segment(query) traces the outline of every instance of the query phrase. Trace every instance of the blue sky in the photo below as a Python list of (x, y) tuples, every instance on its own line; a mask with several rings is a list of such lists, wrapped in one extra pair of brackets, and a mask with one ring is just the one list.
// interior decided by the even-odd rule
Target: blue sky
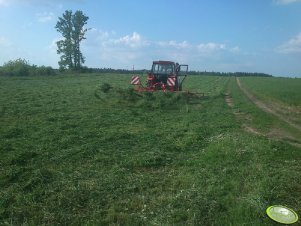
[(60, 34), (54, 28), (58, 18), (66, 10), (81, 10), (89, 17), (87, 38), (81, 45), (83, 54), (86, 58), (85, 66), (101, 68), (105, 67), (131, 69), (134, 64), (136, 69), (149, 69), (153, 60), (171, 60), (190, 65), (190, 70), (232, 72), (238, 71), (253, 72), (262, 72), (279, 76), (296, 76), (301, 77), (301, 0), (197, 0), (154, 0), (150, 1), (136, 0), (11, 0), (0, 0), (0, 65), (12, 59), (25, 58), (32, 64), (41, 65), (48, 65), (57, 68), (59, 57), (56, 53), (56, 47), (55, 42), (61, 38)]

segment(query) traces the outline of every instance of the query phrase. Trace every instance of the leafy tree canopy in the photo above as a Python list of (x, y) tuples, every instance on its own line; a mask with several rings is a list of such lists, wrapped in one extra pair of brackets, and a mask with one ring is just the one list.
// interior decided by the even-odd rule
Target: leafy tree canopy
[(62, 35), (63, 39), (57, 42), (57, 53), (61, 55), (59, 63), (60, 68), (63, 69), (80, 70), (81, 66), (85, 61), (85, 59), (80, 49), (80, 44), (82, 40), (86, 39), (85, 35), (87, 31), (87, 29), (83, 27), (87, 24), (89, 17), (85, 15), (82, 11), (77, 11), (73, 14), (72, 10), (66, 10), (62, 17), (59, 17), (58, 21), (55, 27), (58, 32)]

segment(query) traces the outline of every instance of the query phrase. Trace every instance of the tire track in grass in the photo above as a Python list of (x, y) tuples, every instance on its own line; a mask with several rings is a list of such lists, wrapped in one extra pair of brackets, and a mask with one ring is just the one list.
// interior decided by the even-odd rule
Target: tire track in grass
[(264, 102), (260, 100), (256, 97), (244, 87), (242, 85), (238, 77), (236, 80), (238, 86), (243, 93), (259, 108), (265, 112), (271, 114), (275, 116), (280, 120), (288, 124), (298, 130), (301, 131), (301, 127), (293, 122), (284, 117), (280, 114), (276, 112), (273, 108), (269, 106)]
[[(281, 140), (289, 143), (294, 146), (299, 147), (301, 147), (301, 143), (299, 143), (297, 138), (286, 135), (283, 134), (284, 132), (281, 132), (282, 136), (277, 135), (270, 132), (268, 133), (264, 133), (259, 131), (253, 127), (250, 126), (245, 123), (242, 123), (242, 129), (245, 131), (258, 136), (261, 136), (276, 140)], [(224, 98), (227, 105), (232, 109), (233, 113), (237, 119), (242, 120), (248, 120), (248, 117), (242, 112), (238, 111), (234, 111), (234, 105), (235, 105), (230, 93), (228, 91), (224, 93)], [(288, 136), (289, 137), (292, 139), (291, 141), (287, 140)]]
[[(237, 118), (246, 118), (246, 117), (243, 113), (239, 112), (237, 112), (233, 111), (234, 103), (234, 102), (230, 94), (231, 93), (225, 92), (224, 95), (225, 102), (226, 102), (228, 106), (232, 109), (233, 113), (236, 117)], [(266, 136), (266, 135), (258, 131), (254, 128), (247, 125), (248, 124), (243, 123), (242, 126), (243, 129), (248, 132), (253, 134), (262, 136)]]
[(224, 93), (224, 95), (225, 101), (230, 108), (233, 108), (234, 107), (234, 103), (231, 97), (230, 98), (230, 94), (228, 92)]

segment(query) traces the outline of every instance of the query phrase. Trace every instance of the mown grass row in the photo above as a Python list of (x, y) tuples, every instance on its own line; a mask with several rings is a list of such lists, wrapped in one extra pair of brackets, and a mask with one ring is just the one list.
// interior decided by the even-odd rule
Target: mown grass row
[[(235, 90), (233, 83), (225, 78), (188, 77), (183, 89), (202, 91), (207, 95), (200, 98), (171, 93), (135, 94), (129, 88), (130, 76), (114, 75), (107, 74), (91, 76), (71, 76), (47, 78), (1, 78), (0, 103), (1, 108), (0, 145), (1, 149), (0, 170), (0, 223), (16, 225), (23, 224), (35, 225), (46, 224), (137, 225), (274, 225), (265, 215), (266, 206), (273, 204), (285, 204), (300, 212), (300, 195), (291, 192), (300, 191), (300, 150), (285, 143), (250, 134), (241, 128), (241, 123), (225, 102), (223, 93), (228, 85)], [(114, 88), (105, 94), (100, 90), (103, 83), (108, 83)], [(247, 109), (243, 100), (238, 106)], [(244, 97), (237, 91), (235, 99)]]

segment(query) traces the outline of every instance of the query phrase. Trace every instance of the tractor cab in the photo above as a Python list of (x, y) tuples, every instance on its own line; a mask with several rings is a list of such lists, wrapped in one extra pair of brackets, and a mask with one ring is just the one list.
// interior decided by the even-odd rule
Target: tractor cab
[[(188, 70), (188, 65), (180, 65), (177, 63), (170, 61), (154, 61), (150, 72), (148, 75), (147, 82), (147, 87), (152, 87), (156, 89), (163, 89), (163, 90), (167, 89), (173, 91), (181, 91), (182, 87), (182, 83), (185, 77)], [(180, 78), (182, 75), (182, 79)]]

